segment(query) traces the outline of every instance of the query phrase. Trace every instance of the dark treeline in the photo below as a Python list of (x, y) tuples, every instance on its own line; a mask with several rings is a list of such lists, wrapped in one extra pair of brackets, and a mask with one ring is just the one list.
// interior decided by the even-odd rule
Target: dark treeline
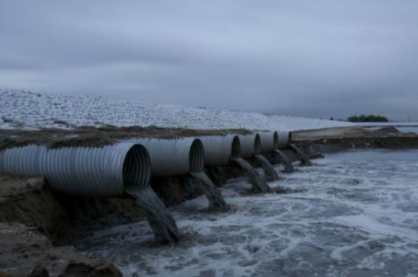
[(386, 117), (375, 115), (361, 115), (359, 116), (352, 116), (348, 118), (348, 121), (353, 122), (388, 122), (388, 120)]

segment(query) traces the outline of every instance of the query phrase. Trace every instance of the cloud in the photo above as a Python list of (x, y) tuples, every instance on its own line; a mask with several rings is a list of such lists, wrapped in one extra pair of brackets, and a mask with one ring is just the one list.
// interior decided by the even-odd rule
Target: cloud
[(406, 111), (418, 119), (418, 114), (409, 102), (417, 92), (418, 82), (415, 73), (418, 69), (418, 59), (415, 53), (418, 47), (417, 18), (415, 12), (418, 7), (417, 1), (394, 2), (387, 0), (362, 1), (358, 0), (328, 1), (191, 1), (126, 1), (122, 2), (104, 1), (41, 1), (7, 1), (0, 5), (0, 85), (5, 88), (21, 88), (30, 90), (111, 97), (161, 103), (213, 107), (316, 117), (346, 117), (352, 114), (376, 112), (389, 115), (395, 119), (404, 119)]

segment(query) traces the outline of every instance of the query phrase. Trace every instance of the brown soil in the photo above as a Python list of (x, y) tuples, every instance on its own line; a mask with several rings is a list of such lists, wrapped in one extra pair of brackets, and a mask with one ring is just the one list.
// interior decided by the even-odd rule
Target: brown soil
[(19, 223), (0, 223), (0, 276), (33, 277), (65, 277), (79, 277), (86, 276), (97, 277), (101, 276), (105, 277), (122, 277), (121, 272), (112, 263), (96, 259), (87, 259), (75, 253), (71, 247), (53, 247), (48, 238), (35, 230)]
[(399, 149), (418, 148), (418, 135), (413, 133), (405, 133), (399, 132), (393, 125), (375, 130), (369, 130), (364, 127), (350, 127), (334, 128), (315, 130), (302, 131), (292, 132), (292, 140), (296, 143), (303, 146), (319, 146), (322, 152), (343, 150), (351, 148), (376, 148)]
[(133, 138), (163, 138), (170, 139), (184, 137), (192, 137), (210, 135), (220, 135), (222, 136), (230, 134), (250, 134), (250, 131), (242, 129), (220, 130), (202, 130), (175, 128), (161, 128), (153, 126), (147, 127), (117, 127), (109, 125), (105, 127), (96, 128), (92, 127), (81, 127), (70, 130), (54, 129), (43, 129), (36, 131), (10, 130), (0, 130), (0, 151), (8, 148), (28, 145), (30, 144), (45, 145), (49, 148), (74, 147), (103, 147), (107, 145), (113, 144), (119, 140)]
[(373, 133), (386, 134), (401, 134), (401, 132), (399, 130), (392, 126), (388, 126), (390, 127), (385, 127), (378, 129), (374, 131), (373, 132)]
[(81, 197), (65, 195), (54, 193), (43, 178), (29, 179), (16, 177), (0, 174), (0, 222), (18, 222), (35, 229), (50, 238), (55, 245), (62, 245), (80, 236), (89, 234), (93, 231), (107, 226), (128, 223), (143, 220), (144, 216), (142, 211), (136, 207), (133, 199), (120, 197), (121, 198)]

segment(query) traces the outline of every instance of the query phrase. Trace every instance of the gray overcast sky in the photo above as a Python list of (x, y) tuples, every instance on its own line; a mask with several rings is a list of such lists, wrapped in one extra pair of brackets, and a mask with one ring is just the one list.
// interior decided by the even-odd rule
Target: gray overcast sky
[(214, 107), (290, 115), (345, 118), (349, 115), (361, 113), (379, 113), (398, 120), (405, 120), (408, 114), (418, 121), (418, 0), (353, 0), (225, 1), (158, 1), (154, 0), (128, 1), (38, 1), (0, 0), (0, 87), (59, 93), (100, 96), (179, 105)]

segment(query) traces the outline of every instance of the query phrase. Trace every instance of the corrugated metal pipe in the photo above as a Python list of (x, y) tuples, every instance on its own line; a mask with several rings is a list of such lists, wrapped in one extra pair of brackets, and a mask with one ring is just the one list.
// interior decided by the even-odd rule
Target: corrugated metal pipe
[(246, 158), (250, 158), (257, 154), (260, 154), (261, 150), (261, 142), (260, 135), (258, 134), (252, 134), (248, 135), (238, 135), (239, 139), (240, 139), (241, 149), (241, 157)]
[(199, 139), (193, 138), (163, 139), (149, 138), (143, 138), (139, 139), (132, 139), (128, 141), (132, 142), (139, 143), (145, 146), (150, 156), (151, 164), (151, 171), (153, 176), (163, 177), (187, 174), (191, 172), (203, 171), (204, 167), (204, 156), (205, 156), (203, 144)]
[(46, 177), (52, 188), (58, 191), (71, 194), (90, 196), (104, 196), (123, 195), (126, 184), (141, 186), (148, 186), (149, 184), (151, 166), (148, 153), (142, 145), (131, 143), (120, 143), (99, 148), (85, 147), (70, 147), (54, 149), (49, 149), (44, 146), (38, 146), (32, 145), (23, 147), (13, 148), (0, 152), (1, 172), (9, 174), (31, 177), (40, 176)]
[(28, 146), (12, 148), (0, 152), (0, 172), (5, 173), (16, 176), (35, 177), (39, 177), (43, 176), (39, 159), (40, 156), (45, 154), (47, 150), (44, 146), (32, 145), (28, 145)]
[(180, 138), (178, 139), (143, 139), (135, 140), (145, 146), (150, 154), (153, 176), (164, 177), (169, 176), (190, 174), (198, 182), (194, 183), (190, 183), (195, 185), (205, 194), (209, 201), (210, 209), (214, 209), (222, 211), (228, 210), (228, 207), (221, 193), (216, 187), (203, 170), (204, 170), (205, 160), (205, 153), (203, 144), (200, 139), (192, 138)]
[(278, 137), (278, 148), (281, 149), (287, 148), (291, 140), (291, 132), (289, 131), (277, 131)]
[(279, 137), (277, 131), (269, 131), (265, 132), (259, 132), (261, 144), (261, 153), (263, 154), (272, 152), (273, 150), (278, 148), (279, 142)]
[(204, 136), (199, 138), (203, 145), (205, 153), (205, 166), (224, 166), (230, 163), (231, 158), (237, 158), (241, 156), (241, 145), (239, 137), (235, 135), (228, 135), (224, 136)]
[(285, 172), (289, 173), (294, 171), (294, 167), (293, 167), (292, 163), (285, 153), (280, 150), (280, 149), (284, 149), (288, 147), (291, 142), (291, 132), (287, 131), (277, 131), (278, 137), (278, 142), (277, 146), (274, 150), (279, 157), (281, 161), (285, 165), (284, 172)]

